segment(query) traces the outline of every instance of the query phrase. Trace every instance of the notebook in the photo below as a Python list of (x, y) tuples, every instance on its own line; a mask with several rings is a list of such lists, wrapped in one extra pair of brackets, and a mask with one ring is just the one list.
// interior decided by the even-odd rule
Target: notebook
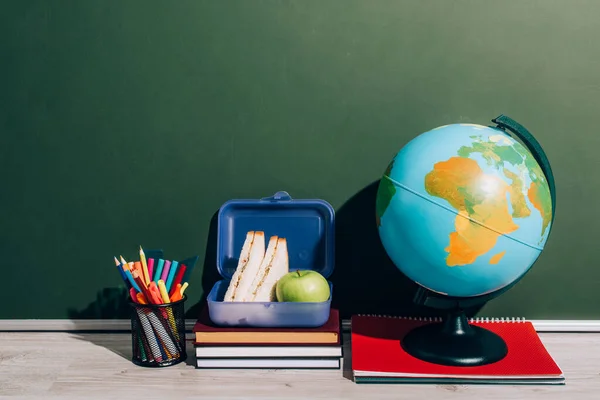
[(342, 357), (342, 346), (265, 346), (255, 345), (257, 346), (195, 346), (196, 357), (201, 358), (286, 358), (297, 357), (301, 358), (310, 357)]
[(219, 344), (223, 345), (228, 344), (287, 344), (291, 345), (296, 344), (340, 344), (340, 328), (339, 311), (331, 307), (329, 319), (324, 325), (314, 328), (264, 328), (242, 327), (221, 327), (214, 324), (210, 319), (207, 307), (204, 307), (199, 318), (192, 329), (195, 334), (195, 345)]
[(482, 366), (460, 367), (440, 365), (420, 360), (406, 353), (400, 344), (400, 340), (413, 328), (429, 323), (440, 322), (435, 318), (415, 318), (359, 315), (351, 317), (351, 327), (352, 369), (356, 383), (432, 383), (441, 384), (446, 383), (463, 384), (467, 383), (512, 384), (564, 384), (564, 375), (541, 341), (531, 322), (520, 319), (471, 319), (470, 323), (490, 330), (503, 338), (508, 348), (508, 355), (498, 362)]
[(232, 369), (240, 368), (247, 369), (261, 368), (274, 369), (339, 369), (341, 364), (340, 358), (306, 358), (308, 359), (294, 358), (289, 359), (283, 358), (272, 359), (268, 358), (254, 359), (218, 359), (205, 358), (196, 360), (196, 368), (200, 369), (205, 368), (209, 368), (213, 369), (217, 368)]

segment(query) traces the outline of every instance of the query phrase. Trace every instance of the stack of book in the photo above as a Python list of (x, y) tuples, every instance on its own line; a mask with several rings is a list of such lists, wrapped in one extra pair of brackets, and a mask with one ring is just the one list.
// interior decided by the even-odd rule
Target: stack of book
[(193, 328), (196, 363), (196, 368), (255, 368), (278, 369), (337, 369), (341, 368), (342, 349), (339, 313), (337, 309), (331, 309), (329, 319), (323, 326), (315, 328), (262, 328), (240, 327), (223, 327), (217, 326), (211, 322), (206, 306)]

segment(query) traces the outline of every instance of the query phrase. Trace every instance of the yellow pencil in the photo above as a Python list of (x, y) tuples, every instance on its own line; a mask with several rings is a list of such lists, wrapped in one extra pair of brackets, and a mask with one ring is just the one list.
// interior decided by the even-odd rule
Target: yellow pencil
[(158, 282), (158, 286), (162, 299), (165, 304), (168, 303), (170, 303), (170, 301), (166, 288), (164, 281), (161, 278)]
[(146, 259), (145, 254), (143, 251), (142, 247), (140, 245), (139, 256), (140, 254), (140, 259), (142, 266), (142, 270), (145, 282), (148, 284), (150, 281), (149, 273), (148, 271)]
[(182, 286), (180, 290), (181, 297), (182, 295), (183, 297), (183, 295), (185, 291), (188, 286), (188, 282), (185, 282)]
[(127, 264), (127, 263), (121, 254), (120, 258), (121, 262), (123, 265)]

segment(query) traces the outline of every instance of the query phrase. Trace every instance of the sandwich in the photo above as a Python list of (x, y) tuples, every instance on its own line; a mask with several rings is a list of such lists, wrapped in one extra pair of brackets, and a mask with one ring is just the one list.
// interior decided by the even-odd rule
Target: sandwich
[(289, 273), (289, 264), (287, 246), (287, 242), (285, 238), (281, 238), (277, 236), (271, 236), (266, 253), (260, 266), (258, 272), (255, 276), (249, 291), (246, 294), (245, 301), (260, 302), (269, 302), (276, 301), (276, 285), (280, 278)]
[(258, 231), (249, 231), (247, 235), (241, 251), (240, 256), (236, 270), (233, 275), (223, 300), (227, 302), (238, 301), (243, 301), (250, 289), (254, 279), (257, 275), (265, 255), (265, 237), (264, 232)]

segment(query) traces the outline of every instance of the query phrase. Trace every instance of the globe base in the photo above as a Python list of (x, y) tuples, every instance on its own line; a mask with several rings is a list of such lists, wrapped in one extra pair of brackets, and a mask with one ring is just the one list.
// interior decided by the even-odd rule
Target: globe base
[(452, 366), (477, 366), (494, 363), (504, 358), (508, 352), (506, 344), (500, 336), (484, 328), (469, 324), (464, 312), (460, 311), (451, 312), (441, 323), (432, 323), (413, 329), (401, 341), (401, 345), (406, 352), (419, 359), (433, 363)]

